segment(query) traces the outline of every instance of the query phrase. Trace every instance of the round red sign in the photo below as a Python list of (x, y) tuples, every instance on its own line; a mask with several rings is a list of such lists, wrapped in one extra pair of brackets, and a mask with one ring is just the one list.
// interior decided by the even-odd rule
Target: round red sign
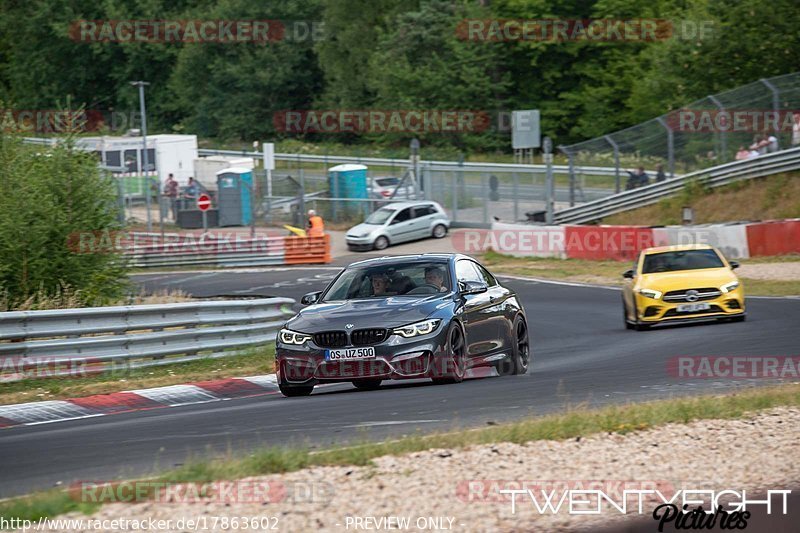
[(208, 210), (211, 206), (211, 201), (210, 197), (206, 194), (201, 194), (197, 200), (197, 206), (199, 210), (204, 211)]

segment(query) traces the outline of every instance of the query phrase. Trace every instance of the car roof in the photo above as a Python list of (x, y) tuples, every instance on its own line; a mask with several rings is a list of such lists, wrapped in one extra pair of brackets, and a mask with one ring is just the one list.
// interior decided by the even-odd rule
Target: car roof
[(411, 201), (393, 202), (380, 208), (382, 209), (388, 209), (397, 210), (402, 209), (407, 207), (411, 207), (423, 205), (432, 205), (437, 203), (431, 200), (430, 200), (420, 200), (416, 201)]
[(427, 260), (438, 260), (443, 262), (461, 258), (470, 259), (468, 256), (456, 253), (426, 253), (424, 254), (413, 254), (398, 256), (388, 256), (376, 257), (352, 263), (347, 267), (360, 266), (366, 266), (370, 264), (379, 262), (384, 263), (397, 263), (420, 262)]
[(673, 245), (648, 248), (642, 251), (646, 255), (674, 251), (704, 250), (714, 249), (711, 245), (705, 244), (689, 244), (685, 245)]

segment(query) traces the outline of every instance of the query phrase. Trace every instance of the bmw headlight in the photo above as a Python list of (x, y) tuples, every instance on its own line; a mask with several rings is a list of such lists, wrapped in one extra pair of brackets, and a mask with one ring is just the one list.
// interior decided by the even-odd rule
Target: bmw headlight
[(296, 345), (302, 345), (312, 338), (309, 335), (297, 332), (287, 329), (281, 329), (279, 333), (279, 338), (281, 342), (285, 344)]
[(740, 284), (739, 281), (734, 281), (721, 286), (720, 288), (722, 293), (728, 293), (738, 288)]
[(431, 333), (437, 329), (441, 322), (441, 319), (430, 319), (393, 329), (393, 333), (401, 336), (405, 338), (409, 338), (421, 335), (426, 335)]
[(639, 289), (637, 292), (643, 296), (653, 299), (660, 299), (662, 295), (663, 294), (659, 291), (651, 289)]

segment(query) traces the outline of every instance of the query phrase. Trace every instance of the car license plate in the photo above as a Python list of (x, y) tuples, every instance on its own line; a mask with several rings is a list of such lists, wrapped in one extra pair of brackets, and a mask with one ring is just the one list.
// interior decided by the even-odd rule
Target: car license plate
[(691, 303), (689, 304), (682, 304), (677, 306), (677, 312), (695, 312), (700, 311), (709, 310), (711, 307), (709, 303)]
[(375, 355), (374, 347), (366, 347), (362, 348), (355, 348), (339, 349), (325, 350), (325, 359), (330, 361), (345, 360), (374, 359)]

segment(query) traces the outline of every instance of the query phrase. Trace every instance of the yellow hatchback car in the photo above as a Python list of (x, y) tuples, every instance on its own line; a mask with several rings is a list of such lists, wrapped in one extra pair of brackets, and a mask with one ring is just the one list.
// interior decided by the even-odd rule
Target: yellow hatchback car
[(634, 268), (623, 273), (626, 282), (622, 294), (625, 325), (629, 329), (644, 330), (655, 324), (668, 322), (707, 319), (727, 319), (733, 321), (744, 321), (746, 316), (745, 298), (742, 284), (732, 270), (740, 267), (736, 261), (729, 261), (714, 247), (707, 245), (683, 245), (649, 248), (641, 252)]

